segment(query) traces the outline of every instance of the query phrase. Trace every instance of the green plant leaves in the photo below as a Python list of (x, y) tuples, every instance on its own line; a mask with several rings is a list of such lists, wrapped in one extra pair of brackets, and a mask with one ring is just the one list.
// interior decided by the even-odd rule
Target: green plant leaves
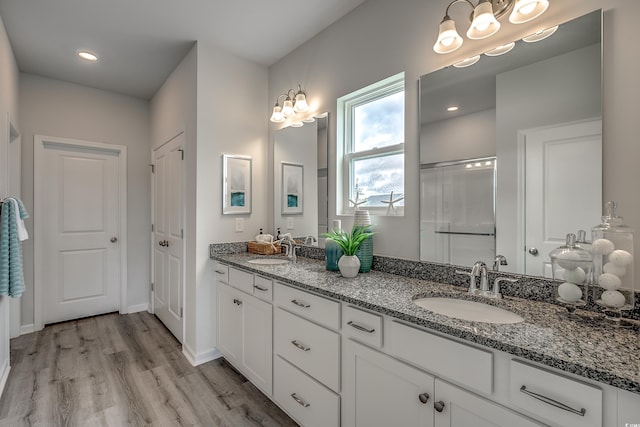
[(348, 232), (341, 230), (323, 234), (323, 236), (329, 238), (338, 244), (346, 256), (350, 256), (354, 255), (363, 241), (374, 234), (374, 232), (369, 231), (368, 226), (354, 226), (350, 232)]

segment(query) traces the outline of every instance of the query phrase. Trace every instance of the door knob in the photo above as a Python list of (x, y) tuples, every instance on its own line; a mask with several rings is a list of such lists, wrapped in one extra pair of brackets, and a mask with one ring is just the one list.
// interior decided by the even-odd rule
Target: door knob
[(166, 240), (164, 240), (164, 246), (167, 247), (169, 246), (169, 242)]
[(537, 248), (533, 247), (528, 250), (528, 251), (531, 255), (536, 256), (540, 253), (539, 252)]
[(117, 242), (118, 238), (117, 240), (117, 237), (111, 237), (110, 241), (113, 243)]

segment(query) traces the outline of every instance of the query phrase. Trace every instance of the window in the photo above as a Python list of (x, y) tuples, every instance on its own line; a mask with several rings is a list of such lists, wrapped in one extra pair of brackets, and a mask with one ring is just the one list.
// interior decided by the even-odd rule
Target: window
[(341, 131), (338, 136), (338, 213), (352, 213), (356, 200), (360, 207), (379, 214), (402, 214), (404, 203), (404, 113), (405, 107), (404, 72), (338, 99), (338, 127)]

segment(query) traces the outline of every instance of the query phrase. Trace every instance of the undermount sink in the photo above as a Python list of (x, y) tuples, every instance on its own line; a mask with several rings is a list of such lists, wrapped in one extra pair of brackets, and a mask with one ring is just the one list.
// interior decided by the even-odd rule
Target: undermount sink
[(419, 306), (435, 313), (463, 320), (489, 323), (506, 324), (521, 323), (524, 319), (520, 316), (507, 310), (494, 306), (479, 302), (461, 299), (441, 297), (429, 297), (414, 300), (414, 303)]
[(247, 261), (248, 263), (260, 265), (276, 265), (285, 264), (289, 262), (287, 259), (265, 258), (264, 259), (256, 258), (257, 259), (252, 259)]

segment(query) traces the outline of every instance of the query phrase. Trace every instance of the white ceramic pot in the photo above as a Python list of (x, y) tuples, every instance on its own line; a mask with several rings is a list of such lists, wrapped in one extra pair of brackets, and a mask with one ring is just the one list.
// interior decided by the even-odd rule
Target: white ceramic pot
[(350, 256), (343, 255), (338, 262), (338, 266), (341, 273), (343, 277), (351, 278), (356, 277), (359, 271), (360, 267), (360, 261), (358, 257), (354, 255)]

